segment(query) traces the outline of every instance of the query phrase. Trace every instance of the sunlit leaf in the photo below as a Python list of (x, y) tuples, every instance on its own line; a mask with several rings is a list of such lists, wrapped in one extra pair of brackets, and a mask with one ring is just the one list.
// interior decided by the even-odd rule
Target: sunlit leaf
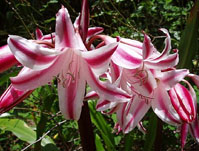
[(102, 144), (101, 139), (99, 135), (97, 134), (96, 133), (95, 138), (96, 149), (97, 151), (101, 151), (105, 150), (103, 146), (103, 142)]
[(112, 134), (112, 130), (110, 126), (104, 118), (101, 113), (96, 111), (95, 108), (96, 103), (94, 102), (89, 102), (89, 106), (91, 115), (91, 119), (94, 124), (100, 132), (100, 134), (102, 137), (106, 145), (108, 151), (112, 151), (116, 150), (115, 147), (114, 139), (114, 135)]
[[(25, 141), (29, 143), (34, 143), (36, 140), (36, 132), (23, 121), (19, 119), (12, 119), (4, 118), (0, 118), (0, 129), (8, 131), (10, 131), (15, 135), (21, 140)], [(45, 146), (47, 144), (54, 144), (53, 140), (49, 137), (45, 137), (42, 141), (42, 146)]]

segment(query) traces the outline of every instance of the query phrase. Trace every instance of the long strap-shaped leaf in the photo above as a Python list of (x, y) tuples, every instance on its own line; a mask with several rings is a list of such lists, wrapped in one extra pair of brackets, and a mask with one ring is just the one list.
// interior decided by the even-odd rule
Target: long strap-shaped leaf
[(157, 133), (156, 131), (158, 124), (158, 119), (156, 115), (152, 112), (150, 113), (149, 124), (148, 131), (147, 133), (145, 142), (144, 147), (144, 151), (152, 151), (153, 149), (153, 148), (155, 141)]
[(198, 31), (199, 27), (199, 0), (197, 0), (194, 5), (194, 6), (191, 11), (190, 14), (189, 18), (188, 18), (186, 26), (180, 41), (179, 50), (180, 57), (179, 68), (190, 68), (192, 65), (192, 61), (198, 52), (199, 55), (199, 41), (198, 43), (199, 33)]

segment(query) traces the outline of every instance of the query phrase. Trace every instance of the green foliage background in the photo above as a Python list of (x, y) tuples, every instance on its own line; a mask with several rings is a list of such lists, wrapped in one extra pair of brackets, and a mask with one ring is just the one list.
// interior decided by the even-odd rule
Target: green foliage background
[[(164, 38), (157, 37), (164, 35), (157, 30), (162, 27), (168, 29), (171, 34), (173, 48), (178, 48), (180, 43), (180, 38), (185, 27), (191, 8), (193, 7), (194, 1), (187, 0), (181, 1), (167, 0), (163, 1), (157, 0), (90, 0), (90, 25), (104, 27), (104, 33), (113, 36), (118, 36), (130, 38), (142, 41), (143, 39), (142, 30), (150, 35), (154, 43), (159, 50), (162, 50), (164, 46)], [(81, 150), (80, 140), (77, 122), (73, 121), (66, 121), (62, 124), (56, 124), (65, 120), (59, 112), (58, 105), (58, 99), (55, 87), (56, 83), (52, 83), (49, 85), (35, 90), (33, 94), (22, 103), (10, 111), (8, 115), (0, 118), (0, 150), (5, 151), (10, 151), (21, 150), (50, 130), (47, 137), (45, 137), (48, 141), (42, 145), (41, 149), (50, 151), (63, 150)], [(0, 45), (5, 45), (9, 34), (19, 35), (28, 38), (34, 38), (34, 30), (38, 27), (46, 34), (54, 32), (55, 26), (55, 15), (63, 4), (69, 11), (73, 22), (81, 8), (81, 0), (0, 0)], [(180, 145), (179, 134), (174, 132), (176, 129), (163, 123), (152, 115), (151, 111), (145, 117), (144, 125), (150, 129), (155, 129), (148, 123), (151, 119), (156, 121), (163, 126), (158, 135), (159, 140), (153, 136), (144, 135), (136, 129), (126, 135), (114, 133), (113, 126), (116, 119), (115, 115), (107, 116), (95, 111), (95, 102), (90, 102), (89, 107), (95, 134), (95, 140), (98, 151), (107, 150), (119, 150), (123, 151), (134, 150), (156, 150), (158, 149), (170, 151), (180, 150)], [(9, 76), (15, 76), (20, 69), (14, 66), (12, 69), (0, 75), (0, 93), (1, 95), (9, 84)], [(196, 48), (196, 55), (189, 67), (194, 73), (199, 73), (198, 68), (198, 55), (199, 50)], [(185, 150), (189, 151), (197, 150), (199, 147), (189, 136)], [(24, 133), (15, 129), (26, 129), (31, 132)], [(28, 150), (34, 150), (34, 145), (32, 145)], [(151, 144), (148, 140), (154, 138)], [(9, 127), (5, 125), (10, 121)]]

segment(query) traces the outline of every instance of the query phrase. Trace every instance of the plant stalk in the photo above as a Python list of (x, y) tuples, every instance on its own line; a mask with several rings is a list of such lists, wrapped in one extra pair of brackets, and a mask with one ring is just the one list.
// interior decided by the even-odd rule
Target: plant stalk
[(88, 102), (84, 101), (83, 108), (82, 106), (82, 111), (80, 117), (80, 119), (78, 121), (79, 131), (81, 140), (82, 148), (83, 146), (83, 151), (96, 151), (95, 141), (94, 132), (93, 134), (93, 129), (92, 125), (89, 111)]

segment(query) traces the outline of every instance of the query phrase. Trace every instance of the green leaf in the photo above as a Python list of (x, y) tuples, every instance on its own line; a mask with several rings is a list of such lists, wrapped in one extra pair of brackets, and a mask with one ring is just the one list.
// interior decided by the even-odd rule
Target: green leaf
[(190, 13), (190, 15), (187, 21), (187, 23), (184, 31), (180, 41), (179, 50), (180, 60), (179, 64), (179, 68), (191, 68), (192, 66), (192, 61), (196, 55), (197, 52), (198, 54), (199, 48), (198, 39), (199, 35), (198, 31), (199, 27), (199, 0), (197, 0), (195, 3), (195, 4)]
[(99, 135), (97, 134), (96, 133), (95, 138), (96, 149), (97, 151), (101, 151), (105, 150), (101, 141), (101, 139)]
[(157, 123), (158, 119), (156, 115), (154, 114), (156, 113), (151, 112), (150, 115), (149, 124), (148, 131), (146, 135), (146, 140), (144, 146), (144, 151), (152, 151), (156, 136)]
[(53, 144), (49, 144), (45, 145), (42, 149), (42, 151), (59, 151), (57, 147)]
[(131, 133), (126, 134), (124, 140), (125, 138), (125, 141), (124, 148), (125, 146), (124, 151), (128, 151), (132, 149), (132, 144), (133, 146), (131, 134), (133, 132), (129, 132)]
[(112, 130), (110, 126), (106, 121), (102, 115), (101, 113), (96, 111), (95, 108), (96, 103), (92, 101), (93, 102), (89, 102), (90, 113), (91, 115), (91, 119), (94, 124), (100, 132), (103, 139), (106, 145), (108, 151), (112, 151), (116, 150), (115, 147), (114, 135), (112, 134)]
[(0, 121), (0, 128), (4, 130), (10, 131), (20, 139), (29, 143), (33, 143), (36, 139), (36, 134), (24, 121), (17, 119), (13, 119), (1, 118)]
[(8, 73), (0, 75), (0, 87), (2, 85), (9, 80), (10, 77), (12, 77), (16, 76), (18, 72), (10, 72), (12, 73)]
[[(34, 143), (36, 139), (36, 132), (23, 121), (19, 119), (0, 118), (0, 129), (8, 131), (10, 131), (15, 135), (21, 140), (25, 141), (29, 143)], [(53, 140), (49, 137), (45, 137), (42, 141), (42, 146), (44, 146), (48, 144), (54, 144)]]

